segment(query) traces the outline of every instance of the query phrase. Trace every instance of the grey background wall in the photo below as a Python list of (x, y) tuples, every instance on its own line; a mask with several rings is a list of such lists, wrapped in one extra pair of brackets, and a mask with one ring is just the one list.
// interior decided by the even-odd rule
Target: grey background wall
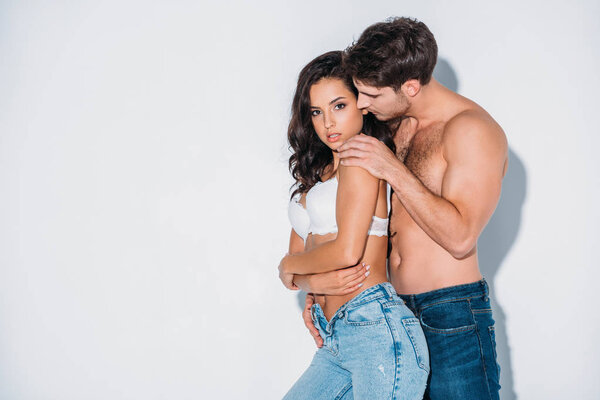
[(289, 229), (286, 214), (289, 184), (285, 134), (294, 82), (302, 65), (324, 51), (344, 48), (370, 24), (393, 15), (413, 16), (427, 23), (439, 42), (440, 60), (435, 74), (443, 83), (485, 107), (505, 129), (510, 142), (510, 166), (499, 207), (479, 242), (481, 269), (493, 288), (504, 399), (597, 399), (600, 324), (595, 293), (600, 276), (594, 254), (600, 237), (598, 135), (600, 48), (600, 5), (595, 1), (413, 2), (404, 1), (348, 2), (147, 2), (129, 0), (101, 2), (0, 2), (0, 399), (279, 399), (309, 363), (315, 348), (300, 319), (297, 293), (287, 292), (279, 283), (275, 269), (286, 248)]

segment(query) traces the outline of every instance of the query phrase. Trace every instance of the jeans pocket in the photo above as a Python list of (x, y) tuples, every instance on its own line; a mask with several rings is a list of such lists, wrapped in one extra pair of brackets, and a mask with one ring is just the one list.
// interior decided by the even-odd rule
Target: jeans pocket
[(345, 322), (349, 325), (356, 326), (374, 325), (383, 323), (385, 319), (381, 304), (377, 301), (371, 301), (346, 310)]
[(445, 334), (451, 334), (474, 330), (476, 325), (469, 300), (455, 300), (435, 304), (425, 307), (421, 312), (421, 324), (424, 330)]
[(429, 356), (427, 344), (420, 322), (417, 318), (405, 318), (401, 320), (404, 328), (411, 342), (415, 355), (418, 366), (422, 369), (428, 372), (430, 371), (429, 362)]

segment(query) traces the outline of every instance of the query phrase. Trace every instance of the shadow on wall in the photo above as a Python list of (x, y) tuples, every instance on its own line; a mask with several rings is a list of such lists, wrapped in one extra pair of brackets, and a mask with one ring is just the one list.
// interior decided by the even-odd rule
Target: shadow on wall
[(501, 367), (501, 399), (506, 400), (512, 400), (517, 398), (514, 389), (513, 374), (509, 342), (506, 330), (506, 316), (495, 297), (494, 278), (515, 241), (521, 225), (521, 210), (526, 194), (526, 173), (523, 163), (515, 153), (509, 147), (509, 165), (507, 173), (503, 181), (502, 195), (494, 214), (482, 234), (478, 242), (478, 251), (480, 270), (491, 286), (490, 297), (492, 301), (493, 315), (496, 322), (496, 339), (498, 362)]
[[(526, 172), (523, 164), (519, 157), (509, 148), (509, 166), (503, 182), (502, 193), (496, 210), (478, 241), (478, 253), (481, 272), (490, 286), (490, 294), (495, 322), (497, 360), (501, 367), (501, 399), (506, 400), (513, 400), (518, 399), (514, 390), (513, 374), (509, 342), (506, 331), (506, 315), (496, 299), (494, 283), (495, 277), (501, 266), (504, 259), (510, 250), (516, 239), (521, 225), (521, 210), (526, 194)], [(457, 93), (459, 88), (457, 76), (452, 68), (446, 60), (439, 59), (434, 72), (434, 77), (445, 86)]]
[[(490, 294), (495, 322), (496, 342), (496, 348), (501, 369), (501, 399), (506, 400), (516, 400), (517, 396), (514, 391), (513, 376), (509, 343), (506, 331), (506, 317), (502, 309), (496, 300), (494, 283), (495, 277), (503, 261), (516, 239), (521, 225), (521, 210), (526, 194), (526, 173), (523, 163), (515, 153), (509, 147), (509, 167), (503, 182), (502, 195), (494, 214), (482, 234), (478, 242), (478, 251), (481, 271), (490, 286)], [(439, 58), (434, 73), (434, 77), (445, 86), (458, 93), (458, 80), (454, 71), (447, 61)], [(298, 305), (301, 311), (304, 307), (305, 292), (299, 291), (297, 297)]]

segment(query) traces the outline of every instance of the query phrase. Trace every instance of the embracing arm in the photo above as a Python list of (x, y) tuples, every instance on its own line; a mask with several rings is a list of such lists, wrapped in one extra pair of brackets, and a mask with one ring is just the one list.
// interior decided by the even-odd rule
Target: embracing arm
[(460, 259), (469, 255), (475, 247), (477, 239), (495, 209), (499, 197), (507, 160), (507, 143), (503, 132), (499, 126), (490, 119), (465, 113), (448, 122), (443, 137), (443, 156), (447, 164), (442, 183), (440, 196), (433, 193), (400, 161), (390, 151), (386, 153), (383, 145), (361, 137), (357, 143), (349, 144), (345, 154), (341, 154), (343, 165), (359, 165), (369, 170), (375, 175), (390, 182), (395, 194), (411, 217), (428, 236), (451, 254), (454, 258)]
[(440, 197), (434, 194), (429, 190), (402, 164), (398, 166), (398, 173), (391, 176), (389, 181), (400, 201), (416, 223), (436, 242), (457, 259), (463, 258), (472, 252), (479, 236), (495, 209), (500, 194), (507, 156), (507, 143), (503, 132), (495, 123), (470, 116), (458, 116), (447, 124), (443, 140), (443, 154), (447, 167), (443, 177)]
[(317, 273), (335, 270), (357, 264), (362, 257), (366, 244), (368, 231), (376, 205), (379, 181), (362, 168), (339, 166), (339, 180), (336, 204), (336, 217), (338, 232), (335, 239), (317, 246), (310, 250), (297, 254), (290, 254), (282, 259), (279, 269), (284, 273), (303, 274)]

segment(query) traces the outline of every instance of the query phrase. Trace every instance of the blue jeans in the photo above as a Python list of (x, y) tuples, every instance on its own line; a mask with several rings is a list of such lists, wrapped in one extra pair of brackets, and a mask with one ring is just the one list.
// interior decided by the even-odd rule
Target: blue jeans
[(484, 279), (474, 283), (450, 287), (415, 295), (399, 295), (419, 319), (427, 340), (429, 349), (431, 370), (430, 380), (425, 395), (425, 399), (466, 400), (499, 399), (499, 366), (496, 361), (494, 322), (490, 305), (488, 286)]
[(312, 400), (357, 399), (422, 399), (429, 371), (429, 359), (424, 335), (419, 322), (397, 294), (390, 283), (385, 282), (367, 289), (340, 307), (328, 323), (319, 304), (313, 305), (312, 312), (313, 321), (324, 341), (324, 346), (317, 351), (309, 367), (285, 396), (285, 400), (308, 399)]

